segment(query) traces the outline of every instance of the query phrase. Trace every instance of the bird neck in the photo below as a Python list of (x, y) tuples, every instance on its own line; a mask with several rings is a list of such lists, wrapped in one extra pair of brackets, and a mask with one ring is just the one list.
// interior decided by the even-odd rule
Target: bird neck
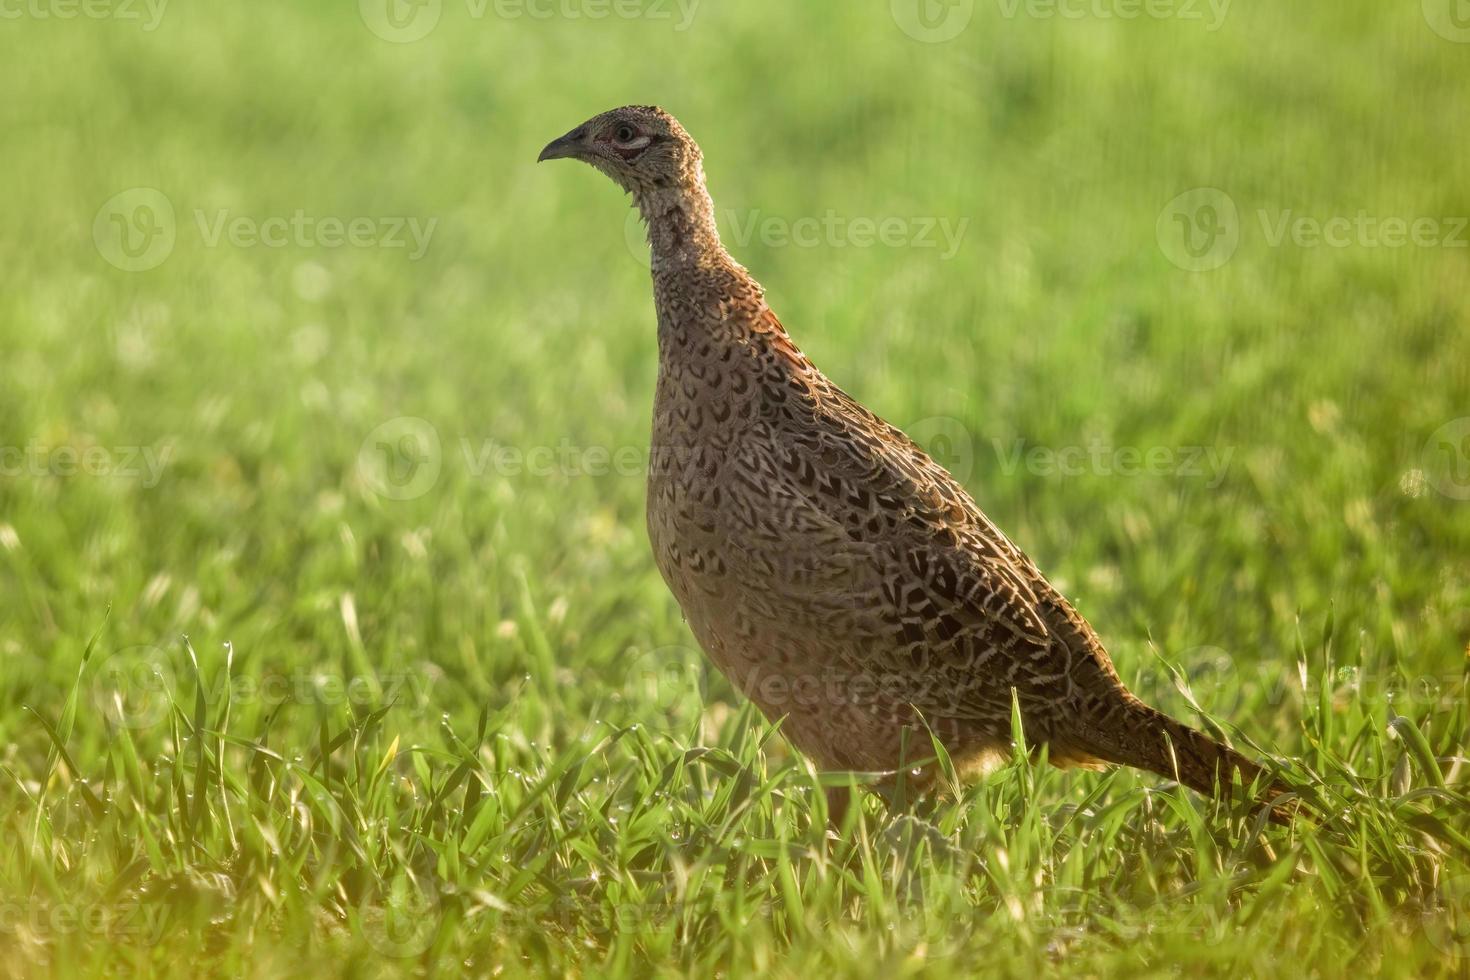
[(763, 288), (723, 247), (716, 224), (713, 203), (700, 173), (676, 187), (634, 194), (648, 229), (655, 308), (658, 316), (661, 365), (664, 372), (692, 357), (709, 355), (712, 343), (720, 347), (764, 343), (767, 334), (785, 333), (765, 306)]
[(692, 179), (674, 188), (657, 188), (636, 193), (635, 199), (647, 227), (652, 266), (655, 272), (704, 267), (730, 259), (721, 242), (716, 223), (713, 202), (701, 179)]

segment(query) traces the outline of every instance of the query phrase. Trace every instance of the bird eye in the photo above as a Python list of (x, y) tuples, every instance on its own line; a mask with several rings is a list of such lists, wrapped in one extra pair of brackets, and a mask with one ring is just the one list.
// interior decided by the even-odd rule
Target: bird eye
[(618, 127), (615, 135), (618, 142), (624, 143), (628, 143), (633, 141), (637, 135), (635, 129), (629, 125), (625, 124)]

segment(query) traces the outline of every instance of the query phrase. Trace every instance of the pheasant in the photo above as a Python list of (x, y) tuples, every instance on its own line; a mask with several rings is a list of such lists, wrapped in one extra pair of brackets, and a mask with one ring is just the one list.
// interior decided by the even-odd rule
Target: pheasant
[(658, 568), (708, 658), (819, 767), (847, 771), (935, 773), (931, 738), (940, 740), (962, 778), (982, 776), (1012, 754), (1012, 706), (1019, 710), (1024, 738), (1056, 765), (1095, 768), (1121, 763), (1161, 774), (1202, 793), (1229, 796), (1234, 776), (1250, 787), (1263, 769), (1229, 747), (1143, 703), (1124, 686), (1096, 632), (1023, 553), (990, 521), (956, 479), (905, 435), (830, 382), (797, 347), (765, 301), (762, 287), (722, 246), (697, 144), (668, 112), (653, 106), (627, 106), (602, 113), (546, 146), (538, 160), (576, 159), (599, 169), (631, 195), (648, 229), (659, 359), (647, 493), (647, 529)]

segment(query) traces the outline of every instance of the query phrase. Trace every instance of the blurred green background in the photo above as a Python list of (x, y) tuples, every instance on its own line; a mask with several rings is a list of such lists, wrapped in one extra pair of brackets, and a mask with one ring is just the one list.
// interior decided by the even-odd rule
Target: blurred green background
[[(287, 916), (280, 948), (328, 949), (308, 909), (350, 908), (384, 862), (415, 867), (450, 763), (425, 747), (395, 792), (373, 780), (398, 752), (470, 734), (488, 706), (500, 748), (466, 752), (485, 795), (577, 745), (596, 724), (632, 722), (714, 740), (738, 698), (716, 677), (697, 696), (629, 683), (630, 664), (698, 656), (649, 558), (641, 508), (656, 345), (647, 273), (626, 198), (588, 167), (533, 164), (540, 146), (595, 113), (627, 102), (663, 104), (700, 140), (726, 243), (759, 280), (794, 338), (840, 386), (928, 444), (1098, 627), (1127, 681), (1174, 713), (1191, 711), (1158, 658), (1181, 668), (1201, 706), (1282, 756), (1351, 759), (1354, 774), (1388, 781), (1394, 763), (1347, 730), (1303, 728), (1304, 701), (1347, 699), (1378, 734), (1398, 712), (1415, 717), (1447, 771), (1463, 750), (1463, 679), (1470, 610), (1470, 193), (1466, 170), (1470, 21), (1462, 2), (1174, 3), (1134, 9), (1126, 0), (789, 4), (695, 0), (477, 0), (67, 6), (62, 0), (26, 0), (0, 20), (5, 234), (0, 235), (0, 727), (10, 839), (0, 851), (0, 886), (25, 910), (103, 893), (177, 908), (179, 941), (137, 955), (269, 956), (231, 908)], [(527, 895), (588, 878), (596, 834), (548, 816), (534, 836), (508, 817), (498, 851), (435, 873), (505, 901), (528, 854), (555, 854)], [(296, 827), (276, 764), (204, 731), (230, 732), (304, 765), (352, 797), (347, 750), (364, 752), (362, 846), (327, 847), (344, 830)], [(815, 937), (772, 928), (768, 944), (718, 954), (727, 968), (790, 954), (792, 963), (847, 963)], [(38, 964), (104, 962), (111, 941), (66, 947), (53, 928), (7, 933)], [(575, 970), (622, 946), (551, 939), (521, 966)], [(621, 744), (597, 787), (573, 778), (557, 807), (613, 805)], [(711, 965), (635, 942), (614, 964)], [(1053, 778), (1042, 802), (1077, 801), (1096, 776)], [(212, 694), (197, 715), (187, 634)], [(218, 695), (228, 676), (294, 693)], [(1403, 940), (1441, 966), (1453, 963), (1417, 937)], [(1045, 962), (1045, 933), (1019, 943)], [(1105, 939), (1091, 969), (1117, 967)]]

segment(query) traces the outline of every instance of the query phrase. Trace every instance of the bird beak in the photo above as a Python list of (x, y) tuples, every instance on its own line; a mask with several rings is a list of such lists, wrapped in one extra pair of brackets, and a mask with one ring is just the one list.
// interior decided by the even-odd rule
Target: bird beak
[(549, 160), (567, 158), (577, 158), (585, 149), (586, 128), (580, 127), (549, 143), (541, 152), (538, 158), (538, 162), (543, 162)]

